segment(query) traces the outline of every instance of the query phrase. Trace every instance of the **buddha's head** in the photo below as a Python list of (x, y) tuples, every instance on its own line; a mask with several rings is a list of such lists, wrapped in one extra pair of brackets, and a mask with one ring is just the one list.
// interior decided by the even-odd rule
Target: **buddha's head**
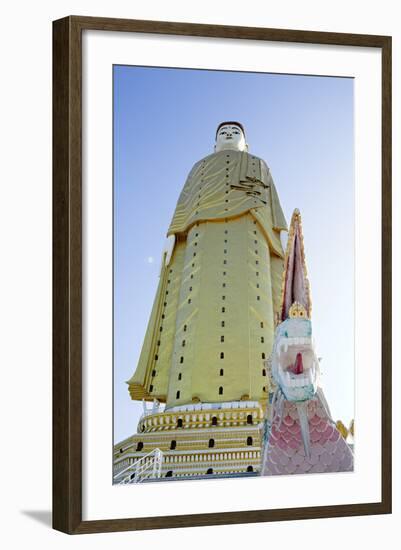
[(224, 150), (229, 150), (246, 151), (248, 148), (245, 138), (245, 132), (243, 127), (240, 123), (233, 121), (227, 121), (220, 123), (217, 129), (216, 134), (215, 153)]

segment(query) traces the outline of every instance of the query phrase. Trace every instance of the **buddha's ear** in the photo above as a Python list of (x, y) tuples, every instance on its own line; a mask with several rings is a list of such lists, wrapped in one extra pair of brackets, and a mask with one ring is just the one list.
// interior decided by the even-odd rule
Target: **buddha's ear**
[(216, 143), (214, 146), (214, 151), (216, 151)]
[(248, 152), (249, 150), (249, 146), (246, 142), (245, 144), (245, 151)]

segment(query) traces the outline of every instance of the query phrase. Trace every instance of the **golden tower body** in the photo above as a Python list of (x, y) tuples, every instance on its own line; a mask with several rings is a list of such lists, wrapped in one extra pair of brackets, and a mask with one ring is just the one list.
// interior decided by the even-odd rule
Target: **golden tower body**
[(153, 460), (152, 451), (160, 448), (162, 458), (158, 476), (179, 477), (256, 472), (260, 469), (260, 438), (259, 429), (269, 390), (269, 382), (264, 363), (271, 351), (274, 333), (274, 324), (280, 296), (283, 267), (283, 253), (279, 232), (287, 228), (270, 171), (263, 160), (244, 151), (222, 150), (206, 157), (195, 164), (181, 193), (168, 233), (175, 241), (171, 260), (163, 263), (159, 284), (137, 368), (128, 383), (131, 398), (155, 402), (150, 410), (145, 407), (135, 435), (117, 444), (114, 449), (115, 481), (120, 482), (138, 460), (142, 463)]

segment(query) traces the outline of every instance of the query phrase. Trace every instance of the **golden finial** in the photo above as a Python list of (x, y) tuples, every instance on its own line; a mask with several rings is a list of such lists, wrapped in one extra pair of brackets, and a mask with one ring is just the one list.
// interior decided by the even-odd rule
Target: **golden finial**
[(338, 420), (336, 423), (336, 427), (344, 439), (347, 439), (348, 434), (348, 430), (347, 429), (341, 420)]

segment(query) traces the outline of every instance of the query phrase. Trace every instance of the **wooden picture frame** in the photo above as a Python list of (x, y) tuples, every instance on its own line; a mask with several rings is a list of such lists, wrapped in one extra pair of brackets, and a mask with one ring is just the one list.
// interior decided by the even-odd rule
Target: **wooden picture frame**
[[(53, 528), (71, 534), (229, 524), (380, 514), (391, 513), (391, 37), (292, 30), (117, 19), (71, 16), (53, 22)], [(382, 494), (379, 502), (284, 509), (243, 511), (121, 519), (82, 521), (82, 258), (82, 34), (83, 30), (121, 31), (125, 32), (274, 41), (305, 44), (356, 46), (381, 49), (382, 69), (382, 334), (382, 449)]]

